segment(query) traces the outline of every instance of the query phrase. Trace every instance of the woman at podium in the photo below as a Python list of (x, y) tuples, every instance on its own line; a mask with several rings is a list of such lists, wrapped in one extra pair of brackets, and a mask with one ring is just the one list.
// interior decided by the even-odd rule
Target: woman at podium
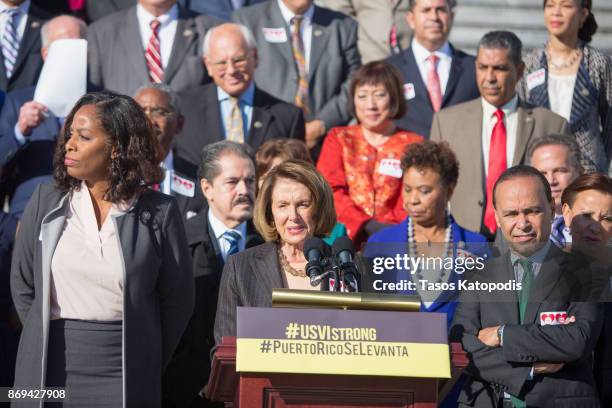
[(320, 285), (313, 287), (305, 270), (307, 262), (303, 252), (306, 240), (314, 236), (322, 238), (330, 233), (336, 223), (333, 195), (331, 188), (311, 163), (298, 160), (289, 160), (273, 168), (266, 176), (256, 201), (254, 212), (254, 225), (266, 243), (228, 257), (222, 274), (214, 332), (216, 344), (220, 344), (222, 336), (236, 336), (236, 308), (240, 306), (261, 307), (272, 307), (272, 289), (279, 288), (310, 290), (321, 290)]

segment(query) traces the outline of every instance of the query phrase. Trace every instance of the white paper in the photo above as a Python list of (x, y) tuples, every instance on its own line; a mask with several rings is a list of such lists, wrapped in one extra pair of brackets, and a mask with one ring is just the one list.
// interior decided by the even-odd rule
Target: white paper
[(50, 47), (41, 72), (35, 91), (34, 100), (44, 105), (57, 117), (66, 117), (79, 98), (86, 93), (87, 77), (87, 41), (83, 39), (61, 39), (53, 42)]

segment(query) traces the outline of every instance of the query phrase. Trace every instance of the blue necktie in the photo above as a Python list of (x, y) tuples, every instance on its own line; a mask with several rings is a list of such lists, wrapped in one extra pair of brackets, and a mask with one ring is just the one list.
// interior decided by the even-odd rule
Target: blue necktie
[(552, 224), (551, 233), (550, 238), (556, 246), (562, 249), (566, 246), (567, 243), (563, 232), (565, 227), (564, 220), (562, 216), (560, 216), (555, 218)]
[(238, 252), (239, 250), (239, 243), (241, 236), (239, 232), (232, 230), (227, 230), (223, 235), (224, 239), (228, 242), (230, 246), (226, 253), (226, 258)]
[(2, 46), (2, 51), (7, 79), (10, 79), (13, 73), (17, 58), (19, 46), (19, 41), (17, 37), (16, 24), (17, 17), (19, 16), (19, 9), (15, 8), (10, 8), (5, 10), (5, 13), (7, 13), (8, 17), (3, 35), (1, 44)]

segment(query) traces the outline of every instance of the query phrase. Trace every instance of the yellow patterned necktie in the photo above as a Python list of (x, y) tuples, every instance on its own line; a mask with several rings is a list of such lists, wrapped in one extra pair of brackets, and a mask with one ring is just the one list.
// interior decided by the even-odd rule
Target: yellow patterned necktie
[(295, 105), (301, 108), (306, 116), (310, 113), (308, 97), (308, 76), (306, 66), (304, 47), (303, 41), (301, 33), (301, 28), (303, 20), (303, 16), (295, 16), (291, 19), (292, 31), (292, 49), (298, 72), (298, 89), (294, 101)]
[(240, 109), (239, 102), (239, 98), (230, 95), (229, 100), (231, 104), (231, 109), (226, 121), (226, 139), (232, 141), (240, 143), (244, 143), (244, 131), (242, 113)]

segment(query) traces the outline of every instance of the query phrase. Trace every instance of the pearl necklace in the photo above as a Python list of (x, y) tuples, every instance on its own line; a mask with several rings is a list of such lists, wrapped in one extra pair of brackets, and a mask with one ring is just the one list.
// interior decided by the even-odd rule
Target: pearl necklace
[[(412, 218), (408, 216), (407, 229), (407, 233), (408, 237), (407, 242), (408, 257), (415, 259), (417, 258), (416, 247), (416, 241), (414, 235), (414, 228)], [(453, 257), (453, 244), (452, 246), (453, 238), (452, 233), (451, 218), (448, 213), (446, 216), (447, 219), (446, 224), (447, 226), (445, 234), (445, 242), (444, 253), (448, 259)], [(436, 282), (441, 283), (446, 275), (446, 272), (442, 266)], [(414, 272), (419, 280), (424, 279), (421, 268), (419, 268)], [(429, 240), (427, 244), (432, 244)]]
[(561, 70), (565, 69), (574, 65), (578, 59), (582, 54), (582, 50), (580, 46), (576, 49), (570, 59), (563, 63), (559, 64), (553, 61), (552, 56), (550, 52), (550, 45), (548, 42), (545, 47), (545, 54), (549, 65), (556, 70)]

